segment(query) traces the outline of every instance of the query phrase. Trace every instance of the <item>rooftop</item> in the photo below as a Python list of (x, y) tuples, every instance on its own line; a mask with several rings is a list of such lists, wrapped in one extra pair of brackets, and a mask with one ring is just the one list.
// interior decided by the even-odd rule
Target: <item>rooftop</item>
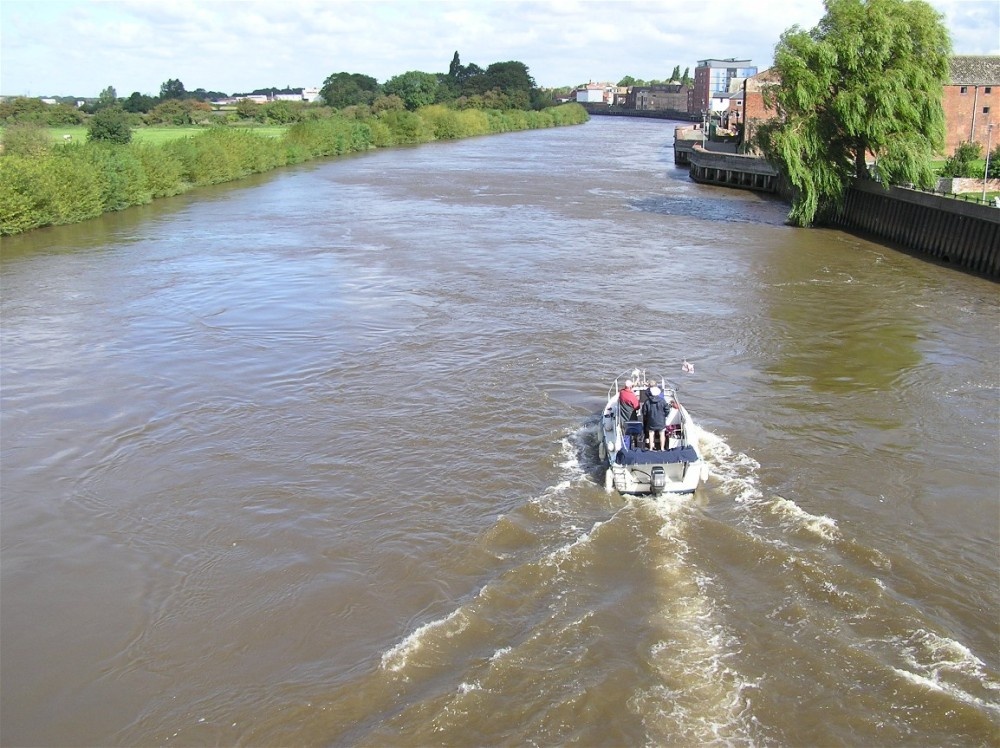
[(1000, 56), (953, 56), (950, 61), (950, 85), (1000, 85)]

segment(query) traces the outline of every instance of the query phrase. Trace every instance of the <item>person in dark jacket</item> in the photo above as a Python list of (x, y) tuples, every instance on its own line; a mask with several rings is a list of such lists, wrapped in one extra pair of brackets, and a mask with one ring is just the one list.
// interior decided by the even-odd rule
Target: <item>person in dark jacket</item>
[(656, 437), (659, 436), (660, 449), (667, 450), (666, 431), (666, 422), (668, 411), (668, 406), (659, 386), (653, 385), (648, 390), (646, 399), (642, 406), (642, 413), (646, 431), (649, 448), (656, 450)]

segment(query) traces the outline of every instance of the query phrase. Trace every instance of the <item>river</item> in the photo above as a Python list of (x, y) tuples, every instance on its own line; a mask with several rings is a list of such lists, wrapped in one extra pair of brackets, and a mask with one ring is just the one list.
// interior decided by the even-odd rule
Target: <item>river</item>
[[(785, 205), (767, 196), (694, 184), (672, 163), (672, 123), (598, 117), (585, 125), (394, 149), (296, 167), (75, 225), (4, 239), (2, 249), (2, 428), (0, 432), (0, 714), (3, 746), (485, 746), (489, 745), (978, 746), (1000, 744), (1000, 471), (1000, 297), (995, 283), (842, 232), (788, 227)], [(594, 427), (613, 377), (637, 364), (664, 371), (697, 423), (711, 476), (693, 497), (627, 498), (604, 491)]]

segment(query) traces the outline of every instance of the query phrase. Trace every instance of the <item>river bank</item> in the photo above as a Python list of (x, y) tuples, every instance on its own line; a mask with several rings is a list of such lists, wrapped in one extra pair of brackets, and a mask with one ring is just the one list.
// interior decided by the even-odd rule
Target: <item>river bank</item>
[(589, 117), (579, 104), (568, 104), (539, 111), (503, 110), (454, 110), (436, 104), (416, 111), (395, 110), (364, 117), (338, 116), (296, 124), (279, 137), (263, 135), (244, 128), (216, 127), (199, 134), (158, 144), (142, 142), (120, 145), (68, 142), (25, 153), (10, 152), (0, 155), (0, 236), (8, 236), (43, 227), (76, 223), (207, 185), (233, 181), (255, 174), (316, 159), (390, 147), (584, 123)]

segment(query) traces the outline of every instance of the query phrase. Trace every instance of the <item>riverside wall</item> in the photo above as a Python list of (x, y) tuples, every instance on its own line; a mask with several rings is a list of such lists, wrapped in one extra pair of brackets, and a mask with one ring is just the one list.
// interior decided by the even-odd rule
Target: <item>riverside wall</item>
[[(967, 270), (1000, 280), (1000, 208), (899, 187), (885, 188), (877, 182), (856, 181), (851, 187), (841, 210), (826, 221), (827, 225), (865, 235)], [(708, 152), (696, 144), (690, 152), (689, 174), (692, 180), (703, 183), (775, 193), (789, 200), (790, 192), (771, 165), (759, 157)]]
[(691, 179), (698, 182), (768, 192), (778, 192), (778, 172), (766, 161), (759, 157), (728, 152), (719, 152), (706, 149), (700, 145), (693, 145), (688, 153), (689, 173)]
[(989, 277), (1000, 279), (1000, 209), (899, 187), (886, 188), (875, 182), (857, 181), (852, 185), (842, 210), (828, 222), (831, 226), (864, 233), (897, 244), (905, 248)]
[(701, 114), (693, 115), (685, 111), (664, 109), (660, 110), (644, 110), (628, 109), (621, 107), (610, 106), (603, 103), (587, 102), (582, 104), (590, 115), (603, 116), (613, 116), (630, 117), (644, 119), (656, 119), (676, 121), (695, 121), (700, 120)]

